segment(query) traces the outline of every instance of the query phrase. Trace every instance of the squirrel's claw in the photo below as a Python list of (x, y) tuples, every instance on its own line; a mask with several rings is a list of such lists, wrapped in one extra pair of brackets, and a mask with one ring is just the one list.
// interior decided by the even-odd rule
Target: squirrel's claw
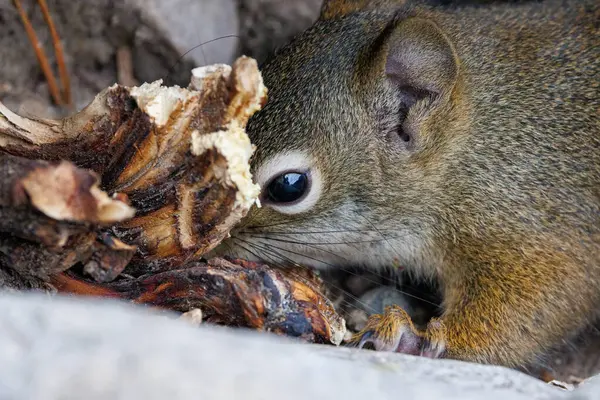
[(394, 351), (396, 347), (393, 342), (386, 341), (381, 339), (374, 331), (369, 331), (364, 333), (360, 339), (357, 347), (362, 349), (366, 345), (371, 343), (376, 351)]
[(401, 332), (398, 337), (390, 336), (386, 334), (381, 335), (379, 327), (385, 325), (385, 315), (375, 314), (370, 317), (364, 329), (352, 338), (351, 343), (356, 344), (358, 348), (363, 348), (368, 344), (372, 344), (376, 351), (395, 351), (399, 340), (401, 336)]
[(371, 343), (376, 351), (391, 351), (417, 355), (420, 354), (422, 345), (424, 338), (415, 328), (409, 315), (401, 308), (397, 306), (390, 306), (385, 309), (384, 314), (378, 314), (370, 316), (364, 328), (353, 337), (351, 342), (362, 348)]
[(428, 324), (424, 342), (421, 351), (421, 356), (432, 358), (439, 358), (444, 355), (446, 348), (446, 328), (442, 321), (434, 317)]
[(360, 348), (364, 348), (367, 344), (371, 344), (376, 351), (390, 351), (433, 358), (441, 357), (445, 351), (445, 326), (440, 320), (434, 319), (429, 323), (427, 331), (423, 334), (415, 328), (409, 315), (401, 308), (397, 306), (386, 307), (384, 314), (372, 315), (367, 322), (366, 326), (352, 338), (351, 342)]

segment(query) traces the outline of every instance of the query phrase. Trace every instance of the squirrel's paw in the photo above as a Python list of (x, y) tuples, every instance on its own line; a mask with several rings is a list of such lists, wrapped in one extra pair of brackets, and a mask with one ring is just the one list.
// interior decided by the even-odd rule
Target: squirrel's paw
[(446, 330), (444, 325), (439, 319), (431, 319), (426, 332), (420, 332), (415, 328), (409, 315), (401, 308), (397, 306), (386, 307), (384, 314), (373, 315), (369, 318), (365, 327), (352, 338), (351, 343), (362, 349), (369, 344), (373, 346), (376, 351), (389, 351), (435, 358), (441, 357), (445, 350), (445, 344)]
[(431, 358), (438, 358), (442, 357), (446, 349), (446, 328), (443, 322), (436, 318), (432, 318), (428, 324), (423, 345), (421, 349), (420, 355)]

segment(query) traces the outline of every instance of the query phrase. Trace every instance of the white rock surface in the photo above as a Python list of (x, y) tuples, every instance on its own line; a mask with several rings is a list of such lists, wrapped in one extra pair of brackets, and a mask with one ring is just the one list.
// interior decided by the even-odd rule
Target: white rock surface
[(468, 364), (448, 360), (434, 361), (422, 358), (322, 346), (300, 344), (265, 334), (205, 326), (194, 328), (184, 321), (160, 316), (122, 304), (28, 295), (0, 294), (0, 399), (66, 400), (71, 399), (174, 399), (217, 399), (276, 400), (315, 399), (368, 400), (401, 399), (496, 400), (507, 399), (590, 400), (598, 397), (600, 383), (597, 379), (572, 392), (562, 391), (520, 373), (503, 368)]

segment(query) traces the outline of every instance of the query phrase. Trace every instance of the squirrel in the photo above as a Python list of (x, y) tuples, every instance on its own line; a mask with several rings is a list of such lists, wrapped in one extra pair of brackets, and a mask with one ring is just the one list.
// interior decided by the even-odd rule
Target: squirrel
[(318, 21), (260, 66), (270, 99), (250, 120), (246, 130), (257, 150), (251, 162), (253, 176), (262, 189), (260, 202), (213, 254), (284, 264), (289, 263), (316, 268), (344, 268), (352, 266), (376, 270), (400, 265), (417, 279), (436, 283), (442, 295), (442, 313), (418, 331), (402, 308), (390, 307), (383, 315), (374, 315), (354, 340), (361, 348), (370, 343), (375, 349), (515, 367), (540, 360), (544, 353), (595, 320), (600, 314), (600, 4), (597, 0), (528, 2), (519, 4), (435, 5), (417, 1), (355, 0), (325, 0)]

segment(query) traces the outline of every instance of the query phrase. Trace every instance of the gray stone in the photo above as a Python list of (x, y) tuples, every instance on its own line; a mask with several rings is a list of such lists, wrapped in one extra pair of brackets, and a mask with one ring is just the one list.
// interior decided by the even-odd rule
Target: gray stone
[[(237, 54), (239, 38), (239, 20), (237, 12), (237, 6), (233, 0), (126, 0), (125, 3), (138, 10), (146, 24), (153, 27), (164, 36), (169, 38), (177, 50), (187, 58), (192, 59), (197, 66), (218, 63), (232, 64)], [(202, 44), (206, 42), (212, 43)]]
[(163, 315), (153, 315), (149, 311), (118, 303), (46, 297), (28, 294), (5, 294), (0, 297), (0, 399), (179, 399), (321, 399), (480, 399), (529, 399), (593, 399), (600, 389), (598, 382), (591, 381), (580, 390), (568, 392), (552, 387), (521, 373), (498, 367), (477, 365), (448, 360), (435, 360), (362, 350), (303, 344), (266, 334), (201, 325), (196, 329), (183, 321)]
[(568, 400), (583, 400), (600, 399), (600, 375), (598, 375), (588, 379), (582, 383), (576, 391), (574, 391), (572, 397)]
[(297, 35), (307, 28), (317, 19), (323, 0), (237, 0), (240, 16), (240, 29), (242, 40), (242, 52), (246, 55), (256, 58), (259, 62), (263, 62), (275, 49), (284, 45)]

